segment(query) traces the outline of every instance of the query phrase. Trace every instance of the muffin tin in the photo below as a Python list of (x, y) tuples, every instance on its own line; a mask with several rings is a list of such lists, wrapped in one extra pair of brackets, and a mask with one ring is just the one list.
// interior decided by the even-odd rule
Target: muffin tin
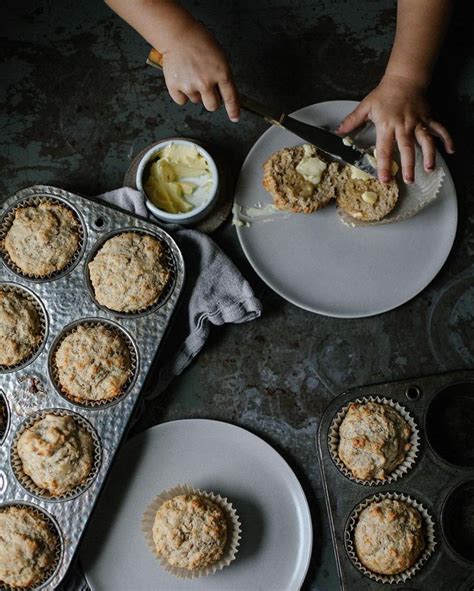
[[(5, 201), (0, 209), (0, 240), (4, 235), (15, 208), (44, 200), (60, 202), (73, 210), (82, 225), (81, 245), (73, 261), (63, 272), (44, 278), (27, 276), (10, 264), (5, 254), (0, 252), (3, 262), (0, 266), (0, 284), (27, 291), (39, 304), (44, 312), (44, 341), (38, 351), (23, 363), (11, 368), (0, 367), (0, 404), (6, 413), (4, 433), (0, 432), (0, 510), (8, 505), (28, 506), (47, 515), (58, 531), (58, 541), (61, 554), (54, 572), (40, 587), (45, 590), (53, 590), (58, 586), (68, 570), (119, 445), (125, 433), (145, 381), (180, 295), (184, 280), (184, 265), (181, 253), (172, 238), (156, 225), (112, 206), (50, 186), (36, 185), (20, 191)], [(119, 314), (98, 306), (91, 291), (87, 273), (88, 258), (106, 238), (118, 232), (131, 230), (153, 234), (166, 247), (171, 270), (170, 286), (157, 304), (138, 314)], [(57, 414), (71, 413), (90, 427), (90, 431), (96, 434), (96, 460), (91, 478), (71, 494), (58, 498), (51, 498), (28, 485), (14, 469), (15, 456), (12, 446), (22, 427), (34, 417), (41, 416), (48, 410)], [(108, 404), (85, 406), (65, 397), (58, 389), (51, 364), (51, 354), (65, 332), (81, 322), (100, 322), (114, 327), (124, 335), (129, 344), (133, 361), (133, 374), (123, 393)], [(0, 582), (0, 590), (9, 589)]]
[[(474, 371), (459, 371), (414, 379), (355, 388), (341, 394), (327, 408), (320, 422), (317, 441), (322, 479), (339, 577), (344, 591), (373, 591), (384, 588), (394, 588), (398, 590), (440, 591), (447, 588), (457, 591), (473, 591), (474, 583)], [(383, 397), (401, 405), (410, 413), (419, 429), (420, 445), (415, 463), (409, 470), (395, 481), (379, 484), (358, 482), (343, 474), (330, 453), (331, 428), (336, 417), (347, 404), (368, 397)], [(401, 574), (387, 582), (387, 578), (374, 576), (363, 572), (351, 557), (354, 510), (368, 498), (387, 494), (410, 498), (421, 505), (434, 522), (434, 547), (430, 557), (410, 576)]]

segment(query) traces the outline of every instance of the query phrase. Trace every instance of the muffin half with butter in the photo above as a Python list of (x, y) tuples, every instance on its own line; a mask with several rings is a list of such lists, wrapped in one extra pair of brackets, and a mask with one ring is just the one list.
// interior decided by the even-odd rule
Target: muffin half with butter
[(281, 149), (270, 156), (264, 164), (263, 186), (272, 196), (276, 207), (281, 210), (285, 210), (297, 213), (312, 213), (325, 206), (336, 197), (338, 167), (337, 163), (329, 163), (314, 146), (307, 144), (299, 146)]

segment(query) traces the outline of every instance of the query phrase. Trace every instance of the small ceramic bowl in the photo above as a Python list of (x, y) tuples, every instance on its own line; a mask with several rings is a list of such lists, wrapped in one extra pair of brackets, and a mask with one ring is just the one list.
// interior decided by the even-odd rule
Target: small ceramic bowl
[(136, 176), (136, 187), (146, 195), (144, 188), (145, 180), (148, 174), (148, 164), (156, 158), (158, 152), (168, 145), (172, 143), (180, 145), (194, 146), (201, 155), (205, 158), (208, 163), (211, 176), (212, 184), (209, 190), (200, 198), (191, 211), (183, 213), (169, 213), (159, 208), (146, 197), (146, 205), (150, 212), (156, 217), (161, 220), (169, 223), (188, 224), (192, 224), (206, 215), (215, 203), (218, 195), (219, 175), (215, 162), (209, 153), (198, 144), (191, 141), (178, 139), (174, 139), (164, 141), (151, 147), (143, 156), (138, 165)]

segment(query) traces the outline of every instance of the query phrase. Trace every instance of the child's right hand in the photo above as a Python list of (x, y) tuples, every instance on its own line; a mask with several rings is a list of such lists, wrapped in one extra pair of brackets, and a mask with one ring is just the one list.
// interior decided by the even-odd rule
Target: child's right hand
[(186, 103), (188, 99), (195, 104), (201, 102), (208, 111), (216, 111), (223, 101), (230, 120), (236, 123), (239, 119), (240, 111), (237, 91), (232, 76), (230, 67), (223, 51), (214, 38), (200, 23), (196, 23), (186, 30), (185, 41), (181, 37), (169, 45), (163, 53), (163, 68), (166, 84), (171, 97), (177, 104), (182, 105)]

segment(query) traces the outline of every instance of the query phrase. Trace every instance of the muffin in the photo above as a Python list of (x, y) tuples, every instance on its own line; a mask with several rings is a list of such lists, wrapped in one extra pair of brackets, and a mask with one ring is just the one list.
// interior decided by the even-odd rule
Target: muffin
[(387, 216), (394, 208), (398, 201), (399, 191), (396, 181), (393, 179), (387, 184), (382, 183), (377, 179), (350, 166), (346, 166), (341, 171), (338, 178), (337, 205), (341, 210), (352, 217), (362, 221), (379, 221)]
[(60, 387), (66, 394), (79, 401), (101, 401), (113, 399), (122, 393), (123, 389), (130, 377), (132, 370), (132, 361), (127, 343), (118, 332), (101, 324), (94, 325), (80, 325), (63, 339), (54, 355), (54, 362)]
[(373, 502), (361, 512), (355, 529), (354, 538), (356, 552), (360, 561), (366, 568), (375, 573), (385, 575), (393, 575), (406, 570), (414, 565), (425, 547), (422, 518), (418, 510), (403, 501), (385, 499), (378, 502)]
[(327, 205), (336, 195), (338, 167), (337, 163), (328, 163), (313, 145), (306, 144), (301, 146), (281, 149), (273, 154), (264, 164), (263, 187), (272, 194), (275, 206), (279, 209), (299, 213), (311, 213)]
[(339, 438), (338, 453), (339, 457), (344, 464), (352, 473), (354, 477), (363, 480), (377, 479), (383, 480), (404, 461), (410, 447), (411, 428), (405, 419), (393, 408), (387, 405), (373, 402), (351, 404), (339, 428)]
[(58, 203), (44, 202), (34, 206), (18, 208), (15, 212), (13, 221), (4, 239), (4, 247), (12, 262), (25, 274), (40, 277), (46, 277), (65, 268), (73, 258), (80, 244), (80, 224), (73, 212), (67, 207)]
[(182, 494), (174, 497), (164, 502), (157, 511), (153, 525), (152, 533), (157, 555), (166, 560), (171, 566), (192, 571), (213, 565), (223, 557), (227, 538), (227, 522), (223, 511), (218, 505), (210, 500), (195, 494)]
[(17, 365), (35, 351), (42, 341), (42, 327), (39, 313), (34, 304), (26, 296), (15, 291), (0, 287), (0, 341), (2, 345), (0, 349), (0, 364), (7, 367)]
[(170, 278), (170, 272), (166, 259), (165, 249), (159, 240), (149, 235), (136, 232), (125, 232), (111, 238), (102, 246), (88, 266), (91, 281), (97, 302), (112, 310), (120, 312), (135, 312), (146, 308), (157, 302)]
[(25, 588), (32, 587), (40, 583), (56, 563), (56, 551), (58, 544), (57, 536), (52, 532), (46, 519), (30, 508), (10, 506), (6, 508), (0, 508), (0, 585), (2, 584), (18, 588)]
[(69, 492), (88, 479), (94, 463), (94, 444), (91, 434), (70, 415), (60, 416), (48, 413), (23, 431), (17, 441), (16, 451), (21, 462), (21, 470), (28, 475), (37, 487), (47, 490), (51, 495), (56, 496)]

